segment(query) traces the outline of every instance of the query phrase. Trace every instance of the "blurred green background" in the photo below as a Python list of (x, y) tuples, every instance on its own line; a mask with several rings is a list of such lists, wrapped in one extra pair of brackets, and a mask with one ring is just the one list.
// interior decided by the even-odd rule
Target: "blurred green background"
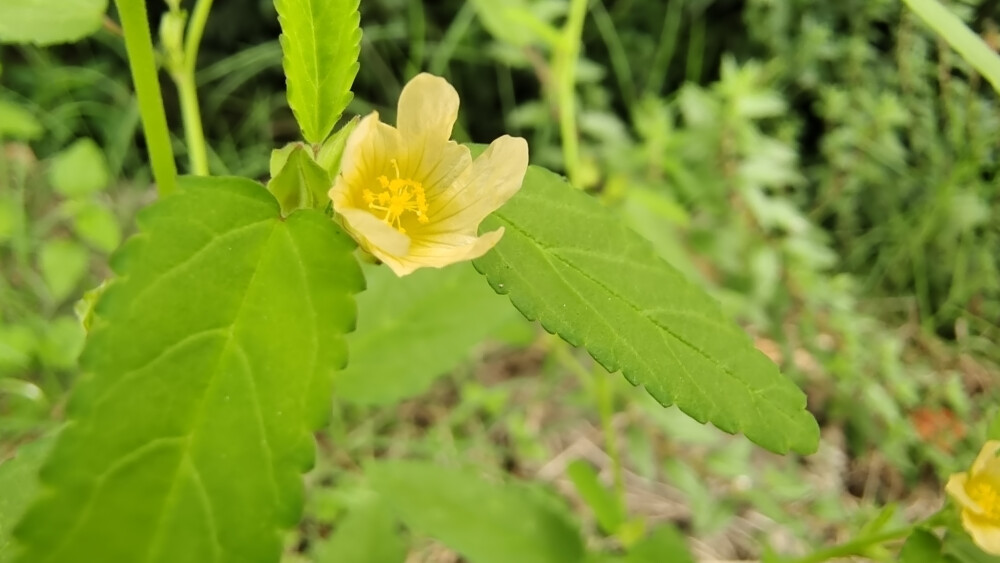
[[(364, 32), (360, 69), (348, 115), (378, 110), (391, 122), (401, 85), (420, 70), (447, 76), (462, 96), (458, 140), (485, 142), (507, 132), (528, 138), (533, 162), (567, 173), (652, 243), (665, 259), (710, 290), (756, 339), (757, 345), (806, 391), (825, 436), (819, 453), (806, 459), (779, 458), (688, 419), (613, 378), (611, 423), (622, 450), (630, 512), (651, 522), (671, 522), (687, 533), (698, 556), (735, 559), (760, 556), (764, 545), (792, 553), (857, 528), (890, 502), (901, 519), (927, 514), (940, 506), (942, 478), (966, 466), (982, 442), (995, 407), (1000, 323), (1000, 179), (997, 175), (1000, 119), (996, 93), (896, 0), (592, 0), (584, 20), (571, 107), (557, 87), (561, 53), (545, 35), (566, 20), (568, 0), (468, 1), (364, 0), (360, 8)], [(583, 357), (512, 315), (469, 268), (413, 276), (397, 287), (382, 271), (370, 272), (370, 291), (363, 295), (353, 366), (343, 377), (330, 428), (319, 435), (321, 457), (309, 480), (308, 515), (288, 543), (288, 560), (315, 556), (365, 490), (357, 467), (367, 458), (412, 456), (476, 462), (498, 474), (555, 484), (567, 497), (579, 498), (565, 470), (572, 459), (584, 459), (610, 480), (609, 453), (600, 429), (599, 395)], [(59, 425), (84, 338), (79, 300), (109, 274), (108, 257), (132, 228), (134, 213), (154, 199), (122, 40), (111, 13), (104, 30), (80, 43), (50, 48), (4, 46), (0, 56), (0, 458)], [(297, 126), (285, 102), (277, 19), (270, 0), (216, 0), (206, 30), (197, 73), (212, 172), (266, 179), (270, 150), (297, 139)], [(1000, 45), (1000, 1), (954, 0), (947, 4), (993, 47)], [(423, 361), (394, 365), (369, 340), (375, 330), (398, 330)], [(180, 166), (186, 163), (176, 93), (164, 74), (164, 92)], [(568, 111), (579, 129), (579, 157), (568, 168), (558, 120)], [(452, 561), (440, 545), (416, 536), (410, 549), (415, 561)], [(574, 504), (596, 543), (607, 542), (585, 506)], [(167, 4), (148, 2), (154, 31)]]

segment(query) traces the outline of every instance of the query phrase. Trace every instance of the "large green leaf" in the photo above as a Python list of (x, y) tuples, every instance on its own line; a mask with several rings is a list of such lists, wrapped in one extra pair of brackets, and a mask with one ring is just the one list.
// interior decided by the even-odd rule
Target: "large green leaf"
[(352, 97), (350, 89), (359, 68), (358, 61), (361, 37), (360, 18), (358, 10), (359, 0), (274, 0), (282, 32), (280, 39), (283, 52), (283, 66), (286, 77), (288, 102), (298, 122), (304, 137), (309, 143), (322, 143), (330, 133)]
[(497, 292), (509, 294), (511, 301), (525, 315), (572, 344), (583, 347), (609, 371), (621, 371), (631, 383), (643, 386), (663, 405), (675, 404), (698, 422), (710, 422), (726, 432), (743, 433), (754, 442), (774, 452), (813, 452), (818, 444), (818, 424), (806, 410), (806, 396), (780, 373), (774, 364), (753, 347), (745, 333), (722, 313), (716, 302), (659, 258), (646, 241), (622, 225), (619, 218), (592, 198), (572, 188), (558, 176), (542, 168), (530, 167), (520, 193), (480, 226), (485, 231), (503, 227), (507, 230), (496, 248), (474, 263)]
[(1, 0), (0, 5), (0, 43), (33, 43), (39, 45), (47, 45), (75, 41), (95, 32), (101, 27), (104, 14), (107, 7), (107, 0)]
[(353, 327), (356, 307), (351, 296), (364, 285), (353, 254), (354, 243), (321, 212), (302, 211), (281, 219), (276, 201), (260, 185), (241, 178), (186, 178), (181, 183), (182, 191), (155, 204), (140, 216), (141, 234), (126, 243), (114, 260), (120, 279), (103, 293), (82, 362), (84, 374), (71, 399), (68, 423), (41, 474), (45, 489), (16, 532), (25, 547), (23, 562), (276, 562), (281, 550), (281, 531), (298, 522), (303, 495), (300, 473), (311, 466), (315, 454), (311, 430), (321, 425), (327, 413), (333, 372), (345, 363), (346, 350), (342, 335)]
[(426, 462), (394, 461), (372, 465), (368, 472), (376, 488), (401, 519), (411, 528), (428, 534), (455, 550), (472, 563), (579, 563), (583, 558), (583, 546), (578, 530), (566, 519), (563, 508), (556, 505), (556, 499), (544, 497), (541, 490), (520, 485), (492, 483), (485, 480), (475, 472), (463, 471)]
[[(400, 279), (386, 267), (372, 268), (367, 272), (368, 289), (358, 297), (359, 316), (357, 330), (347, 337), (351, 360), (348, 367), (336, 375), (334, 392), (338, 398), (361, 404), (390, 404), (422, 393), (439, 377), (453, 369), (468, 356), (471, 349), (512, 322), (525, 323), (502, 297), (498, 296), (482, 283), (482, 278), (466, 263), (442, 269), (423, 269)], [(388, 345), (392, 347), (392, 353), (386, 353)]]

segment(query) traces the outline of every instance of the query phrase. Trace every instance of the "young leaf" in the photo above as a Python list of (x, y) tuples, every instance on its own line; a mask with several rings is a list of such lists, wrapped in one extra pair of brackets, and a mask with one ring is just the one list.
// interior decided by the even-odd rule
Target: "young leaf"
[(818, 424), (806, 409), (806, 395), (778, 372), (776, 366), (754, 347), (745, 333), (722, 313), (717, 303), (657, 256), (646, 241), (620, 224), (619, 218), (590, 197), (568, 186), (560, 177), (544, 169), (531, 166), (519, 194), (480, 225), (483, 232), (505, 227), (505, 234), (496, 247), (474, 263), (498, 293), (509, 294), (512, 303), (529, 319), (539, 320), (544, 327), (574, 345), (583, 347), (610, 372), (621, 370), (630, 383), (641, 385), (663, 405), (674, 404), (700, 422), (709, 422), (730, 433), (742, 432), (752, 441), (772, 451), (810, 453), (818, 447)]
[[(448, 372), (468, 356), (470, 349), (519, 316), (506, 301), (485, 287), (476, 271), (467, 265), (456, 265), (443, 269), (423, 269), (400, 279), (387, 267), (371, 268), (367, 273), (368, 289), (358, 297), (359, 315), (357, 330), (347, 339), (351, 363), (336, 375), (334, 391), (337, 398), (364, 404), (390, 404), (424, 392), (436, 378)], [(393, 343), (393, 353), (386, 354), (386, 343)]]
[(0, 43), (32, 43), (42, 46), (79, 40), (97, 31), (101, 26), (103, 17), (107, 7), (107, 0), (2, 0), (0, 4)]
[(939, 563), (946, 560), (941, 552), (942, 544), (941, 540), (932, 532), (924, 529), (916, 529), (910, 535), (905, 542), (901, 549), (899, 560), (903, 563)]
[(652, 531), (649, 535), (638, 542), (630, 549), (625, 561), (629, 563), (659, 563), (663, 562), (680, 563), (694, 563), (694, 559), (689, 551), (684, 537), (673, 526), (662, 526)]
[(288, 102), (307, 142), (317, 144), (323, 142), (330, 133), (352, 97), (351, 88), (359, 67), (358, 62), (361, 38), (359, 0), (274, 0), (282, 32), (280, 39), (283, 53), (283, 66), (286, 77)]
[(37, 474), (54, 441), (53, 436), (49, 435), (29, 444), (19, 447), (14, 457), (0, 464), (0, 537), (0, 563), (7, 563), (13, 560), (14, 552), (11, 532), (16, 522), (20, 519), (36, 492), (38, 484)]
[(49, 180), (56, 191), (65, 196), (74, 197), (82, 196), (105, 189), (109, 182), (109, 175), (103, 152), (95, 142), (89, 139), (80, 139), (56, 156), (52, 162), (49, 171)]
[(39, 269), (54, 301), (61, 302), (73, 292), (87, 271), (89, 263), (89, 253), (85, 247), (71, 240), (56, 239), (44, 243), (39, 252)]
[(79, 237), (93, 247), (105, 253), (110, 253), (121, 243), (121, 229), (119, 221), (111, 209), (99, 202), (90, 200), (75, 201), (69, 206), (72, 216), (74, 230)]
[(407, 526), (436, 538), (474, 563), (577, 563), (583, 559), (583, 545), (578, 531), (567, 520), (558, 508), (552, 506), (551, 499), (542, 498), (539, 491), (513, 484), (505, 485), (485, 481), (477, 473), (448, 468), (430, 462), (392, 461), (371, 465), (368, 471), (375, 487)]
[(282, 214), (287, 215), (298, 209), (307, 209), (319, 207), (323, 202), (330, 202), (327, 193), (330, 187), (329, 174), (317, 164), (302, 145), (292, 145), (292, 149), (277, 175), (268, 182), (267, 188), (279, 203)]
[(333, 371), (344, 365), (346, 353), (342, 335), (353, 327), (355, 306), (351, 295), (364, 286), (349, 238), (321, 212), (300, 211), (282, 220), (276, 202), (258, 183), (236, 178), (185, 178), (179, 193), (158, 202), (140, 215), (141, 234), (124, 245), (113, 262), (120, 277), (101, 296), (82, 363), (83, 373), (68, 407), (69, 421), (40, 475), (45, 489), (16, 531), (25, 548), (22, 562), (271, 562), (280, 558), (282, 530), (297, 523), (303, 499), (300, 473), (312, 465), (315, 447), (310, 431), (320, 425), (327, 413)]
[(10, 102), (4, 100), (0, 100), (0, 137), (12, 138), (22, 140), (34, 140), (41, 136), (44, 131), (41, 125), (34, 116), (27, 110)]
[(582, 460), (576, 460), (567, 467), (567, 474), (577, 491), (594, 514), (602, 530), (608, 534), (615, 534), (625, 521), (626, 516), (616, 498), (601, 482), (597, 473), (590, 464)]
[(397, 530), (397, 523), (395, 518), (382, 501), (378, 500), (361, 505), (352, 510), (337, 527), (329, 540), (319, 545), (316, 550), (315, 563), (402, 563), (406, 558), (406, 548)]

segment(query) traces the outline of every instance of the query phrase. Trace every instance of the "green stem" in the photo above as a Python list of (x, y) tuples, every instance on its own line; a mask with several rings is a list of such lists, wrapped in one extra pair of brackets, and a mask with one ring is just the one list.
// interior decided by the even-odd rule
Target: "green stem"
[(189, 159), (190, 173), (197, 176), (205, 176), (209, 174), (206, 142), (204, 137), (196, 86), (193, 74), (183, 73), (171, 74), (178, 90), (181, 113)]
[(151, 36), (144, 1), (140, 0), (116, 0), (123, 31), (131, 71), (139, 103), (141, 119), (154, 177), (160, 196), (168, 195), (175, 190), (177, 173), (166, 120), (157, 73)]
[(183, 66), (171, 74), (178, 90), (181, 112), (189, 158), (190, 174), (204, 176), (209, 174), (207, 150), (202, 121), (195, 77), (196, 64), (201, 40), (212, 4), (212, 0), (198, 0), (195, 6), (188, 24), (184, 45)]
[(570, 183), (579, 188), (580, 184), (579, 170), (580, 165), (578, 133), (576, 119), (576, 103), (575, 92), (577, 60), (579, 55), (584, 19), (586, 14), (587, 0), (572, 0), (569, 16), (555, 54), (555, 66), (557, 73), (557, 101), (560, 123), (560, 133), (562, 140), (564, 162)]
[(818, 563), (832, 559), (864, 554), (868, 547), (904, 537), (913, 531), (915, 525), (875, 535), (862, 537), (834, 546), (816, 551), (805, 557), (786, 563)]
[(612, 473), (615, 496), (619, 506), (620, 514), (628, 515), (625, 492), (622, 463), (613, 422), (613, 395), (609, 383), (609, 374), (597, 367), (594, 374), (596, 381), (595, 387), (606, 451), (612, 462)]
[(932, 527), (944, 524), (948, 520), (949, 508), (947, 503), (942, 509), (922, 520), (899, 529), (877, 534), (863, 536), (839, 545), (819, 550), (799, 559), (789, 561), (785, 563), (819, 563), (830, 559), (864, 555), (867, 549), (878, 544), (900, 539), (910, 534), (916, 529), (922, 527)]

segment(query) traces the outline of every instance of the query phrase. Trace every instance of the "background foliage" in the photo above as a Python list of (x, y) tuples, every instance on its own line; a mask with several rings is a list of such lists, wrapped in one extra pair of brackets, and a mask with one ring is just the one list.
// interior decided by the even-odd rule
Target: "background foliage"
[[(360, 68), (346, 116), (376, 109), (390, 117), (404, 80), (422, 69), (447, 76), (462, 96), (459, 140), (484, 141), (508, 132), (529, 138), (533, 162), (565, 172), (650, 242), (653, 250), (715, 296), (754, 336), (756, 344), (805, 390), (823, 432), (821, 451), (808, 459), (777, 458), (662, 407), (502, 307), (468, 265), (412, 277), (392, 290), (371, 274), (354, 341), (360, 350), (342, 380), (332, 422), (319, 432), (318, 466), (307, 477), (306, 518), (283, 542), (287, 560), (336, 561), (357, 529), (372, 533), (373, 561), (397, 561), (404, 550), (421, 560), (448, 560), (449, 548), (473, 557), (490, 550), (490, 535), (471, 530), (455, 540), (422, 515), (422, 498), (398, 494), (396, 505), (384, 504), (385, 490), (400, 490), (399, 474), (427, 468), (380, 460), (411, 457), (454, 468), (471, 466), (515, 491), (513, 505), (497, 507), (497, 518), (531, 504), (554, 530), (575, 530), (565, 522), (583, 523), (584, 540), (562, 532), (548, 535), (568, 545), (636, 546), (627, 556), (636, 562), (650, 542), (677, 543), (673, 526), (681, 529), (696, 555), (719, 558), (759, 557), (763, 546), (793, 554), (869, 521), (882, 525), (936, 509), (941, 478), (965, 466), (983, 439), (995, 400), (999, 301), (996, 94), (898, 1), (752, 0), (594, 0), (581, 23), (578, 65), (566, 65), (567, 44), (553, 34), (570, 16), (566, 0), (491, 2), (370, 0), (361, 4)], [(60, 47), (3, 46), (0, 61), (0, 459), (56, 428), (65, 417), (67, 391), (77, 378), (83, 331), (74, 317), (75, 302), (109, 274), (108, 257), (152, 195), (122, 43), (112, 25), (86, 40)], [(298, 139), (298, 129), (285, 100), (277, 14), (271, 1), (216, 1), (209, 21), (197, 69), (212, 173), (268, 178), (270, 149)], [(432, 357), (400, 384), (399, 357), (365, 352), (365, 343), (414, 335), (427, 335), (409, 358)], [(987, 0), (947, 3), (993, 46), (1000, 7)], [(570, 159), (561, 140), (567, 110), (579, 132), (578, 157)], [(23, 505), (0, 499), (0, 547)], [(23, 482), (31, 472), (8, 462), (0, 466), (0, 482)], [(178, 99), (165, 84), (169, 120), (179, 127)], [(588, 464), (596, 478), (568, 468), (574, 458)], [(469, 314), (483, 322), (472, 331), (457, 331)], [(150, 2), (153, 30), (167, 6)], [(33, 465), (43, 456), (30, 453), (15, 459)], [(612, 471), (617, 454), (625, 461), (623, 475)], [(555, 499), (541, 484), (553, 485), (564, 497)], [(899, 509), (876, 517), (884, 503)], [(561, 87), (571, 72), (570, 97)], [(620, 490), (628, 507), (614, 506)]]

